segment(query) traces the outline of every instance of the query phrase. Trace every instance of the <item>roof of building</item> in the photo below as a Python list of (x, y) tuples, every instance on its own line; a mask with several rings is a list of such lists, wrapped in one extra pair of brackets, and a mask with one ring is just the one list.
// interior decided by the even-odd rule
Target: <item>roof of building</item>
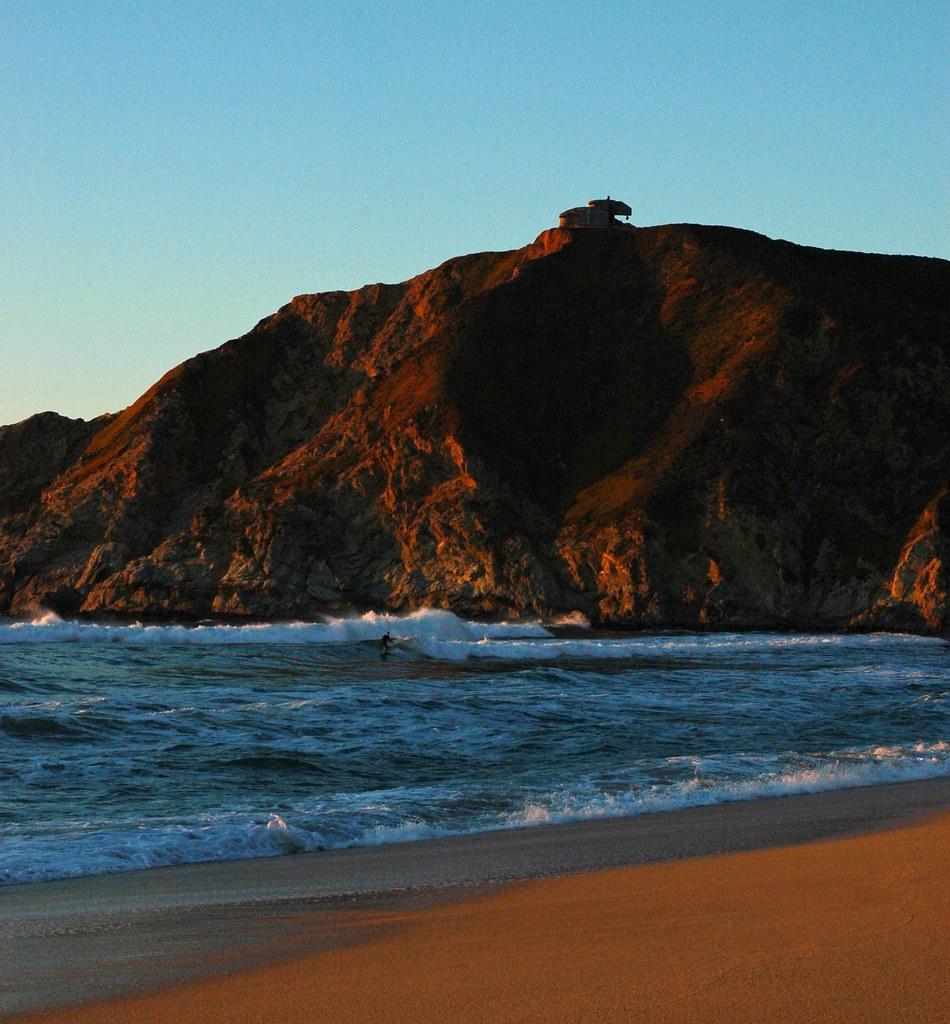
[(630, 206), (622, 201), (608, 197), (605, 199), (595, 199), (589, 200), (588, 205), (590, 207), (608, 209), (614, 215), (628, 216), (632, 214), (632, 210)]

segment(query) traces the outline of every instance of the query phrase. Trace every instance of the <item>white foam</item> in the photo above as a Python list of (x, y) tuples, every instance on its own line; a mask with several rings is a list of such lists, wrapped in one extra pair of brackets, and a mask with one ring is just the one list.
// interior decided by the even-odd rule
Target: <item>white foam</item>
[[(908, 746), (878, 747), (868, 750), (848, 750), (816, 757), (814, 766), (771, 770), (763, 767), (750, 778), (728, 781), (697, 773), (696, 777), (667, 785), (635, 788), (619, 793), (591, 792), (589, 786), (569, 787), (551, 794), (547, 799), (529, 801), (520, 809), (505, 816), (504, 827), (523, 827), (607, 817), (628, 816), (769, 797), (777, 797), (933, 778), (950, 774), (950, 742), (940, 741), (931, 744), (919, 743)], [(697, 768), (701, 768), (702, 759), (696, 759)]]
[(327, 844), (319, 832), (289, 826), (279, 815), (271, 814), (262, 820), (209, 820), (186, 825), (158, 821), (117, 823), (93, 822), (66, 822), (46, 830), (36, 826), (29, 837), (12, 835), (5, 829), (0, 829), (4, 860), (0, 867), (0, 884), (13, 884), (199, 862), (231, 860), (278, 856), (327, 848)]
[(31, 621), (0, 624), (0, 644), (45, 643), (112, 643), (136, 645), (202, 644), (207, 645), (264, 644), (337, 644), (376, 640), (387, 630), (397, 638), (449, 641), (479, 641), (486, 638), (503, 639), (510, 637), (547, 637), (550, 632), (537, 621), (488, 623), (466, 621), (446, 610), (422, 609), (405, 615), (371, 612), (359, 616), (327, 618), (319, 622), (299, 621), (234, 625), (222, 624), (204, 624), (195, 626), (98, 623), (63, 619), (51, 612), (46, 612)]
[[(322, 801), (296, 821), (290, 812), (250, 817), (236, 813), (213, 815), (189, 824), (159, 821), (29, 823), (29, 836), (13, 826), (0, 826), (0, 847), (3, 851), (0, 885), (197, 862), (269, 857), (333, 848), (374, 845), (452, 835), (675, 810), (705, 805), (931, 778), (950, 774), (950, 741), (843, 750), (819, 755), (745, 755), (671, 758), (667, 761), (694, 768), (694, 776), (667, 784), (631, 782), (626, 787), (583, 779), (527, 798), (517, 810), (486, 812), (464, 821), (451, 813), (457, 793), (433, 787), (350, 794), (332, 808)], [(728, 778), (729, 772), (750, 772), (748, 778)], [(811, 760), (810, 764), (780, 764), (783, 757), (790, 761)]]
[[(223, 624), (180, 625), (112, 624), (62, 619), (48, 611), (29, 622), (0, 622), (0, 644), (79, 643), (143, 645), (337, 645), (376, 641), (387, 631), (398, 641), (397, 653), (451, 661), (478, 659), (549, 661), (556, 659), (634, 659), (644, 656), (695, 658), (777, 656), (787, 653), (799, 658), (805, 651), (821, 652), (835, 648), (864, 648), (871, 652), (881, 645), (929, 645), (943, 642), (938, 638), (884, 634), (853, 635), (830, 634), (798, 635), (759, 633), (636, 633), (618, 637), (557, 637), (540, 621), (474, 622), (441, 609), (422, 609), (404, 615), (374, 611), (347, 617), (328, 617), (318, 622), (297, 621), (235, 625)], [(590, 627), (583, 614), (576, 612), (553, 621), (550, 626)]]

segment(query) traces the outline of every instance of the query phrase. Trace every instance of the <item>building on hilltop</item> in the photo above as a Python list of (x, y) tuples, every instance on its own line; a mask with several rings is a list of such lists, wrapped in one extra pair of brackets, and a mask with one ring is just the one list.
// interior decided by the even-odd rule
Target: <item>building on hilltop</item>
[(587, 207), (578, 207), (569, 209), (561, 213), (559, 217), (559, 227), (566, 228), (589, 227), (614, 227), (629, 228), (633, 226), (617, 220), (618, 216), (628, 217), (632, 212), (630, 206), (623, 202), (609, 197), (605, 199), (594, 199), (589, 201)]

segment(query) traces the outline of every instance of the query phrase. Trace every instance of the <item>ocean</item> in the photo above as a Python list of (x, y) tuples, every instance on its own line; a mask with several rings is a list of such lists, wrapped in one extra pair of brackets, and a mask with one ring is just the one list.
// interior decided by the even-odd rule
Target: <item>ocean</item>
[[(605, 633), (589, 629), (578, 615), (553, 623), (480, 624), (430, 609), (405, 616), (374, 614), (309, 623), (182, 626), (69, 622), (48, 614), (31, 623), (0, 620), (0, 885), (200, 861), (242, 859), (645, 812), (950, 774), (950, 647), (945, 640), (913, 636), (770, 633)], [(383, 658), (379, 638), (388, 630), (397, 641)]]

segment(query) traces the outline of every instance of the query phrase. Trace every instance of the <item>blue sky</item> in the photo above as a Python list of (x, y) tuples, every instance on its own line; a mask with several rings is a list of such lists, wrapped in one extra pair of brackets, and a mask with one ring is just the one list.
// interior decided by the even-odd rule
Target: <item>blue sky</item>
[(295, 294), (402, 280), (463, 252), (520, 247), (556, 221), (558, 211), (608, 192), (630, 202), (637, 225), (688, 221), (729, 224), (822, 247), (950, 256), (947, 164), (949, 3), (910, 0), (602, 3), (421, 3), (165, 3), (0, 1), (0, 424), (46, 409), (86, 418), (127, 406), (171, 365), (244, 332)]

